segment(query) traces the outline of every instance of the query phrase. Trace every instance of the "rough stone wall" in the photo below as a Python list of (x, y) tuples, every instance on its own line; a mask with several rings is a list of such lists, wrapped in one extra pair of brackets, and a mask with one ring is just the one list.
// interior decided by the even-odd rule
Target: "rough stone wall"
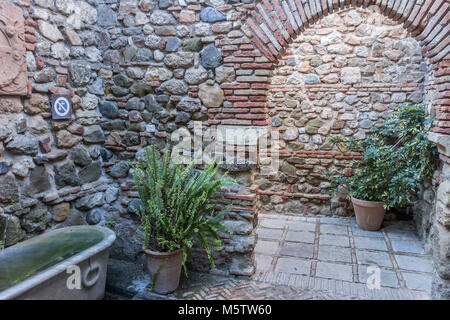
[(256, 182), (259, 186), (262, 204), (261, 209), (265, 211), (287, 212), (296, 214), (353, 215), (353, 210), (342, 194), (330, 200), (330, 184), (323, 174), (329, 170), (345, 174), (352, 174), (352, 168), (361, 155), (336, 148), (329, 140), (329, 134), (341, 134), (363, 139), (374, 124), (390, 117), (391, 112), (408, 103), (422, 103), (426, 68), (419, 43), (398, 23), (381, 15), (378, 7), (373, 6), (367, 9), (348, 9), (325, 17), (298, 36), (279, 60), (271, 76), (267, 105), (272, 130), (279, 130), (281, 139), (280, 148), (280, 170), (258, 175)]
[[(193, 120), (201, 120), (205, 127), (219, 125), (268, 126), (270, 115), (265, 107), (269, 88), (270, 71), (293, 42), (313, 24), (328, 14), (348, 7), (376, 5), (383, 15), (401, 23), (419, 41), (433, 77), (425, 88), (436, 95), (429, 100), (437, 117), (434, 139), (444, 145), (449, 133), (449, 82), (448, 2), (443, 0), (356, 0), (287, 0), (84, 0), (7, 0), (23, 10), (24, 22), (22, 38), (26, 47), (27, 95), (21, 90), (0, 93), (0, 235), (6, 228), (7, 246), (51, 228), (77, 224), (104, 224), (115, 230), (118, 237), (112, 252), (114, 257), (134, 261), (139, 258), (140, 240), (135, 233), (137, 218), (130, 209), (132, 203), (138, 201), (132, 182), (127, 162), (146, 145), (155, 145), (162, 149), (170, 146), (170, 134), (180, 126), (192, 132)], [(216, 256), (223, 273), (250, 275), (253, 270), (251, 255), (255, 239), (252, 233), (259, 190), (249, 166), (229, 166), (240, 184), (222, 192), (219, 198), (224, 205), (233, 201), (234, 206), (226, 221), (230, 232), (222, 234), (227, 248)], [(74, 109), (72, 120), (51, 120), (49, 97), (54, 93), (71, 95)], [(440, 230), (435, 239), (444, 242), (448, 226), (443, 229), (440, 217), (430, 223)], [(207, 269), (205, 255), (195, 251), (194, 268)], [(439, 212), (435, 217), (448, 216), (448, 205), (441, 211), (443, 200), (430, 205)], [(327, 98), (311, 84), (307, 91), (319, 101)], [(448, 149), (441, 148), (441, 161), (448, 164)], [(441, 244), (432, 248), (440, 257), (444, 256)], [(443, 180), (436, 180), (436, 190)]]
[[(22, 9), (25, 21), (23, 37), (26, 43), (26, 67), (28, 71), (28, 94), (22, 97), (1, 95), (0, 100), (0, 187), (5, 191), (0, 194), (0, 235), (6, 230), (5, 245), (8, 246), (51, 228), (82, 224), (99, 224), (109, 226), (118, 234), (112, 253), (113, 257), (135, 261), (140, 255), (141, 239), (136, 233), (137, 218), (131, 208), (139, 202), (132, 180), (128, 162), (145, 146), (154, 145), (163, 150), (173, 145), (169, 135), (178, 128), (192, 129), (194, 120), (209, 125), (207, 107), (213, 112), (221, 106), (224, 99), (220, 83), (234, 81), (236, 74), (234, 68), (222, 64), (228, 47), (220, 41), (227, 32), (238, 44), (241, 34), (240, 10), (216, 1), (126, 0), (99, 1), (45, 0), (25, 1), (7, 1)], [(241, 183), (218, 196), (222, 205), (235, 204), (226, 221), (229, 232), (222, 234), (226, 250), (216, 254), (217, 264), (223, 267), (221, 272), (248, 275), (253, 272), (251, 256), (255, 240), (253, 234), (255, 195), (250, 194), (250, 173), (246, 171), (232, 174)], [(52, 120), (50, 109), (50, 94), (70, 94), (73, 102), (73, 117), (69, 120)], [(192, 268), (207, 270), (209, 264), (202, 250), (193, 250)], [(209, 5), (220, 6), (220, 12)]]
[[(414, 217), (419, 234), (423, 241), (427, 251), (432, 253), (435, 267), (432, 292), (435, 299), (450, 299), (450, 224), (450, 163), (449, 159), (450, 153), (450, 139), (446, 136), (440, 133), (441, 129), (435, 127), (434, 132), (429, 135), (430, 140), (436, 142), (440, 155), (440, 163), (432, 178), (424, 183), (413, 206)], [(446, 96), (445, 90), (448, 90), (447, 86), (440, 84), (446, 81), (445, 71), (428, 73), (425, 80), (425, 91), (424, 102), (432, 116), (436, 117), (437, 121), (444, 118), (439, 111), (445, 111), (446, 106), (441, 108), (442, 98)]]

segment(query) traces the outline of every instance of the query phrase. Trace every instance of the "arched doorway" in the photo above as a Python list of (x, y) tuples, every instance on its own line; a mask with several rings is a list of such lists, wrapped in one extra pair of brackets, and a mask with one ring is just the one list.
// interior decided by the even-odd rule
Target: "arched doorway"
[(267, 108), (270, 130), (280, 132), (280, 170), (255, 175), (255, 180), (260, 189), (261, 212), (270, 212), (306, 215), (347, 216), (352, 213), (343, 195), (331, 196), (330, 184), (323, 174), (327, 171), (334, 171), (343, 174), (351, 174), (353, 166), (361, 155), (334, 147), (329, 140), (329, 134), (342, 134), (349, 137), (363, 138), (374, 124), (388, 118), (391, 113), (406, 103), (423, 103), (426, 68), (419, 43), (397, 22), (381, 14), (378, 7), (372, 6), (366, 9), (346, 9), (325, 17), (296, 37), (279, 59), (272, 72), (267, 93)]
[[(424, 255), (412, 224), (395, 224), (392, 231), (369, 233), (357, 228), (353, 219), (345, 218), (351, 214), (344, 195), (331, 196), (329, 181), (322, 174), (329, 169), (350, 175), (360, 155), (336, 148), (329, 141), (329, 134), (341, 134), (362, 139), (374, 124), (389, 117), (390, 113), (406, 103), (421, 103), (424, 99), (424, 84), (427, 74), (420, 44), (397, 22), (381, 14), (378, 6), (366, 8), (349, 8), (326, 16), (294, 38), (277, 61), (271, 74), (267, 92), (266, 108), (269, 129), (280, 133), (280, 171), (261, 170), (254, 173), (259, 197), (257, 239), (255, 250), (256, 273), (254, 279), (270, 282), (280, 281), (301, 286), (305, 283), (320, 283), (324, 286), (335, 284), (357, 288), (366, 284), (369, 264), (375, 264), (382, 274), (381, 286), (426, 291), (431, 287), (431, 264), (429, 256)], [(416, 258), (428, 266), (429, 272), (415, 273), (396, 255), (405, 250), (415, 251)], [(400, 231), (408, 237), (407, 248), (398, 248), (397, 236)], [(410, 277), (419, 277), (426, 286), (418, 287)]]

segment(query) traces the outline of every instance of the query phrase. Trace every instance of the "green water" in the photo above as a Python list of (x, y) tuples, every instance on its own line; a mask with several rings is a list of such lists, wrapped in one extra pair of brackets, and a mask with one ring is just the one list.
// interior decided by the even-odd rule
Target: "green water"
[(75, 255), (92, 246), (102, 241), (104, 237), (103, 233), (96, 230), (78, 229), (74, 229), (58, 233), (45, 237), (38, 241), (12, 247), (0, 253), (0, 291), (1, 291), (22, 281), (31, 276)]

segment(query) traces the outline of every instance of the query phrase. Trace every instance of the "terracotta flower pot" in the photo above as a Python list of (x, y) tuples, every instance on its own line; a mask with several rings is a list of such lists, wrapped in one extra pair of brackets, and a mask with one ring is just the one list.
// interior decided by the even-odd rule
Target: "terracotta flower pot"
[(364, 230), (373, 231), (379, 230), (383, 222), (385, 213), (385, 209), (383, 208), (384, 202), (368, 201), (361, 200), (351, 197), (357, 221), (359, 227)]
[(147, 269), (152, 280), (157, 282), (154, 287), (154, 291), (161, 294), (166, 294), (172, 292), (178, 288), (182, 265), (182, 261), (183, 253), (182, 248), (173, 252), (156, 252), (143, 248), (147, 258)]

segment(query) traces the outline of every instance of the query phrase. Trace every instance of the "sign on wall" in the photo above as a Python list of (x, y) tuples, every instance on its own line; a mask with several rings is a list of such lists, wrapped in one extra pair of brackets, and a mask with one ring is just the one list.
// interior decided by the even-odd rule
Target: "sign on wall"
[(52, 119), (56, 120), (59, 119), (70, 119), (72, 115), (72, 104), (70, 95), (52, 95), (51, 97), (52, 113)]
[(0, 95), (27, 95), (27, 81), (26, 58), (25, 38), (24, 33), (24, 19), (22, 9), (9, 3), (0, 1)]

